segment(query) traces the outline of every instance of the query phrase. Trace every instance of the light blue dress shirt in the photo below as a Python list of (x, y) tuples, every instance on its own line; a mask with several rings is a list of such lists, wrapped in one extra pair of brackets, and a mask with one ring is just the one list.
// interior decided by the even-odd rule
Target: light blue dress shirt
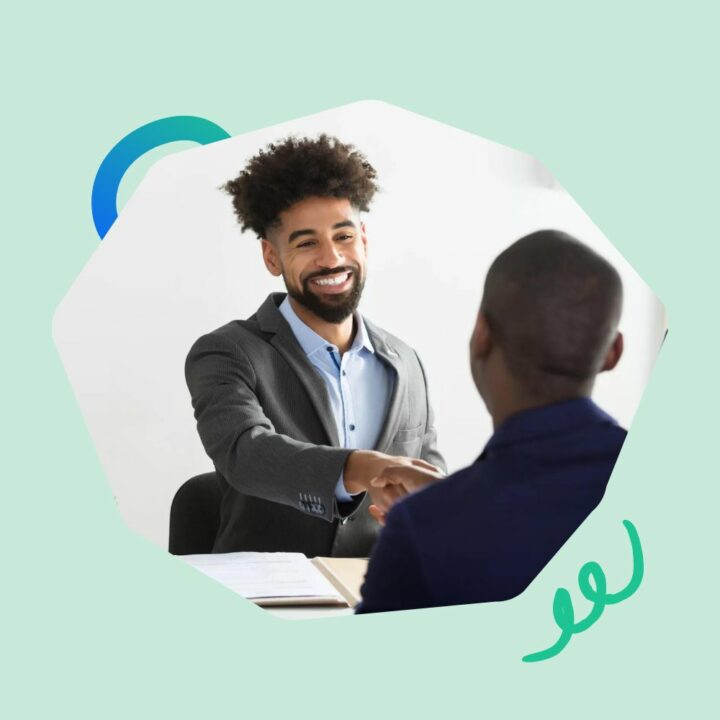
[[(360, 314), (355, 312), (356, 332), (352, 345), (341, 357), (338, 348), (325, 340), (297, 317), (287, 296), (278, 308), (288, 323), (308, 359), (325, 383), (333, 412), (339, 439), (343, 447), (357, 449), (374, 449), (384, 424), (394, 383), (394, 371), (377, 357)], [(352, 496), (345, 490), (342, 472), (335, 490), (336, 499), (341, 502), (352, 501)]]

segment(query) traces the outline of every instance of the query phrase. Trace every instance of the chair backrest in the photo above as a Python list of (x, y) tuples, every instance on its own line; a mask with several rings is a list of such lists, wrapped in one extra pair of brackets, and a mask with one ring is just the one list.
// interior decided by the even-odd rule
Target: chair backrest
[(188, 480), (178, 489), (171, 504), (168, 552), (175, 555), (182, 555), (212, 552), (213, 547), (219, 524), (222, 494), (216, 473), (212, 472), (196, 476)]

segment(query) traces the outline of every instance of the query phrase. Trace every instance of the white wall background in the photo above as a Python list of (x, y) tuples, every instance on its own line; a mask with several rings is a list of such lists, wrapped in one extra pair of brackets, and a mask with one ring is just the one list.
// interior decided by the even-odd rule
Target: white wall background
[(228, 196), (217, 189), (263, 146), (288, 134), (311, 135), (326, 132), (358, 146), (377, 169), (382, 190), (366, 218), (369, 244), (368, 278), (361, 307), (364, 314), (417, 349), (428, 372), (440, 446), (452, 471), (474, 460), (491, 433), (491, 422), (471, 382), (466, 349), (480, 299), (485, 272), (496, 255), (515, 239), (538, 228), (551, 227), (569, 232), (599, 251), (618, 268), (625, 286), (625, 308), (621, 325), (627, 347), (618, 369), (599, 377), (594, 399), (624, 425), (630, 426), (665, 331), (664, 309), (643, 281), (539, 162), (519, 152), (382, 103), (362, 102), (165, 157), (151, 168), (57, 310), (52, 333), (123, 517), (131, 527), (159, 545), (166, 546), (170, 503), (177, 488), (190, 476), (213, 469), (197, 435), (183, 372), (185, 356), (196, 337), (235, 318), (250, 316), (271, 291), (283, 290), (282, 280), (270, 277), (262, 264), (258, 240), (250, 233), (241, 236)]

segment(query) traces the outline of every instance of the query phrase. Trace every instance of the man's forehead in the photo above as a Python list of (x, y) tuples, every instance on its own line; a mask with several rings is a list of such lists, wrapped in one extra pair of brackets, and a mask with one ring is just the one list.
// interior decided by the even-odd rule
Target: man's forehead
[(283, 231), (291, 232), (301, 227), (320, 230), (330, 228), (339, 223), (350, 221), (354, 224), (359, 224), (359, 211), (353, 207), (348, 199), (334, 198), (308, 198), (295, 204), (279, 214), (279, 228)]

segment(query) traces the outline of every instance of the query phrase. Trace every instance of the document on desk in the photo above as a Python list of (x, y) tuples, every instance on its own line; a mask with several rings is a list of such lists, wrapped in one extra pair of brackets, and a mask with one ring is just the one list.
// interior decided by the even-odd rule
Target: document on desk
[(184, 560), (201, 572), (234, 591), (259, 605), (348, 605), (342, 595), (314, 565), (301, 553), (236, 552), (232, 553), (206, 554), (182, 556)]

